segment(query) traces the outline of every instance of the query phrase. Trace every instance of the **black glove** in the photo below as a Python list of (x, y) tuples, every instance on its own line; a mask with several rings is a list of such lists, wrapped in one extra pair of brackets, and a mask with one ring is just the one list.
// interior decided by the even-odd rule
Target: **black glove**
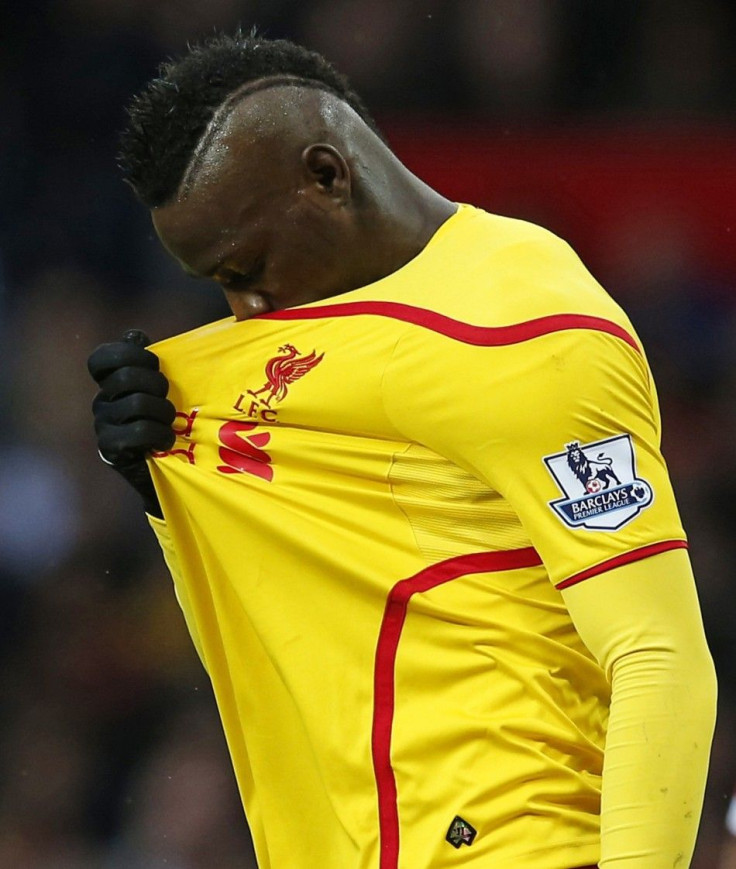
[(100, 388), (92, 404), (99, 453), (102, 459), (122, 475), (141, 495), (147, 512), (162, 519), (162, 513), (145, 459), (150, 450), (168, 450), (175, 443), (175, 435), (171, 426), (175, 418), (175, 407), (166, 397), (169, 383), (159, 369), (159, 362), (156, 355), (144, 348), (151, 342), (144, 333), (137, 330), (128, 330), (121, 341), (100, 345), (88, 358), (88, 370)]

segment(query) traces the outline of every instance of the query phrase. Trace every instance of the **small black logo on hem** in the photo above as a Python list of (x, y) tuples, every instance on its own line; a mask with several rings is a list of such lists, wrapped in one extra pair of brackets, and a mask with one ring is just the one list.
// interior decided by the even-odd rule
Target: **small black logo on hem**
[(476, 829), (472, 827), (469, 823), (459, 816), (455, 816), (446, 834), (446, 840), (454, 847), (458, 849), (464, 844), (470, 846), (473, 842), (477, 834)]

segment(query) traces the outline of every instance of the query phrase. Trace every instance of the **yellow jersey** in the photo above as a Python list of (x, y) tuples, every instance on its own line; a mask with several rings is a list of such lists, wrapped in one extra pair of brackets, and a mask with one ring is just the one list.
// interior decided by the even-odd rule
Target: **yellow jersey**
[(660, 447), (658, 405), (647, 362), (629, 321), (562, 240), (535, 225), (460, 206), (417, 257), (381, 281), (336, 297), (240, 322), (226, 319), (154, 345), (177, 410), (177, 444), (149, 461), (165, 522), (153, 521), (175, 578), (179, 600), (212, 682), (261, 869), (444, 869), (457, 866), (502, 869), (569, 869), (599, 860), (600, 783), (611, 686), (574, 629), (559, 590), (622, 564), (686, 545)]

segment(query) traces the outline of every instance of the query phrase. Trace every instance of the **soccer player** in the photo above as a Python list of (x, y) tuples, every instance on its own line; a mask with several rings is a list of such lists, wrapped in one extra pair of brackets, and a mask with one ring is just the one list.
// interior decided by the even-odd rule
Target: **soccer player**
[(448, 201), (409, 172), (387, 146), (361, 102), (323, 58), (291, 43), (241, 36), (213, 38), (170, 65), (133, 102), (121, 158), (127, 180), (150, 211), (160, 240), (187, 272), (220, 283), (234, 316), (148, 347), (138, 331), (94, 351), (89, 367), (100, 388), (94, 404), (100, 454), (138, 489), (164, 552), (187, 623), (212, 683), (261, 868), (283, 869), (578, 869), (660, 869), (688, 866), (698, 825), (714, 719), (715, 684), (682, 529), (662, 455), (656, 394), (642, 348), (628, 320), (564, 242), (540, 227)]

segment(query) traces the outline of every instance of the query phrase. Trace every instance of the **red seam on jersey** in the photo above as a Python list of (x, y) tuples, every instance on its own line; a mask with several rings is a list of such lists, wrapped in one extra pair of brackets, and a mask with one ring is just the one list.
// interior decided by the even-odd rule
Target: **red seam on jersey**
[(431, 566), (413, 576), (397, 582), (389, 592), (376, 649), (374, 677), (374, 707), (372, 737), (372, 756), (378, 796), (380, 843), (380, 869), (397, 869), (399, 854), (399, 826), (396, 783), (391, 763), (391, 741), (394, 713), (395, 665), (397, 652), (409, 602), (414, 594), (424, 592), (451, 580), (470, 574), (510, 570), (541, 565), (542, 561), (535, 549), (530, 547), (511, 551), (473, 553), (455, 557)]
[(562, 581), (554, 586), (559, 590), (564, 589), (594, 576), (624, 565), (629, 564), (666, 551), (688, 547), (686, 540), (669, 540), (641, 547), (611, 558), (599, 564), (578, 573)]
[(467, 344), (479, 346), (503, 346), (522, 342), (554, 332), (575, 329), (586, 329), (608, 333), (623, 340), (635, 350), (641, 352), (637, 341), (620, 325), (599, 317), (577, 314), (559, 314), (546, 316), (506, 326), (480, 326), (462, 322), (430, 310), (401, 303), (365, 301), (331, 304), (313, 308), (292, 308), (260, 315), (258, 319), (294, 320), (365, 315), (377, 315), (414, 324)]

